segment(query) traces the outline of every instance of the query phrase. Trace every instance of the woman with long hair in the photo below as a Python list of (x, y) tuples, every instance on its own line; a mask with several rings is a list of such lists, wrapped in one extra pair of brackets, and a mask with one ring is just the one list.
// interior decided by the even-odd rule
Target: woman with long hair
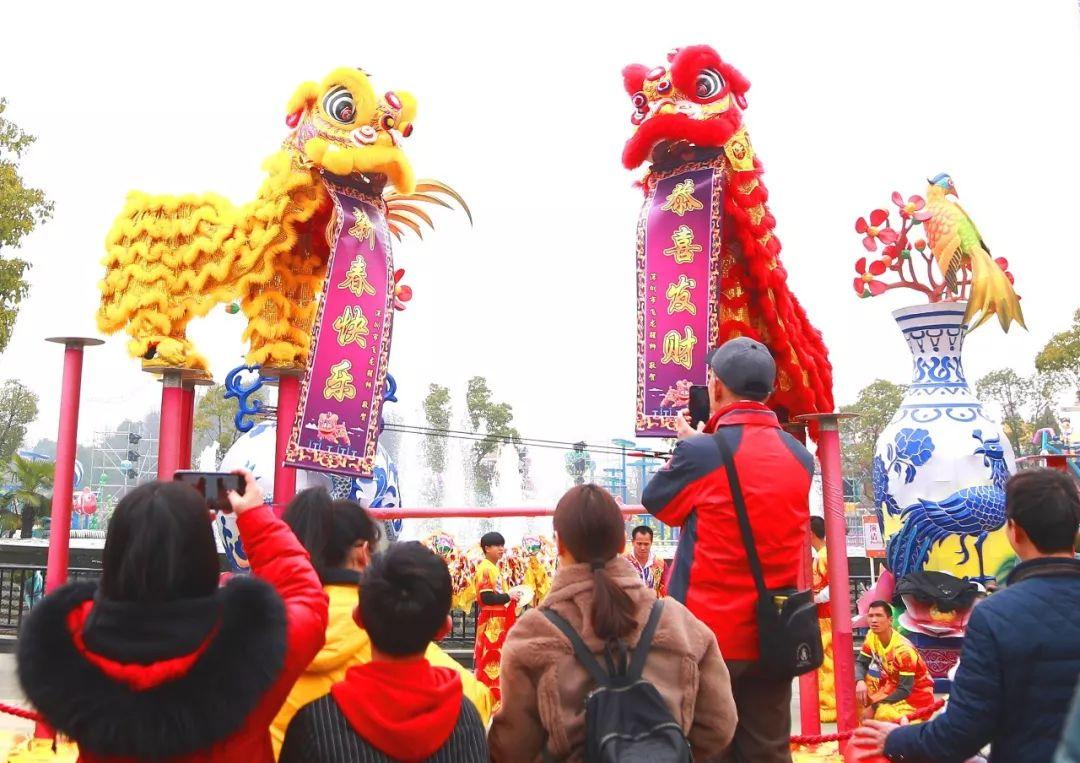
[[(271, 726), (271, 733), (275, 755), (279, 754), (289, 722), (301, 707), (326, 695), (334, 684), (343, 681), (349, 668), (372, 660), (371, 642), (367, 632), (358, 625), (353, 615), (358, 606), (360, 574), (370, 561), (381, 535), (379, 526), (357, 502), (333, 500), (324, 488), (310, 488), (299, 493), (288, 506), (283, 518), (309, 553), (329, 600), (329, 617), (324, 645), (297, 681)], [(490, 716), (492, 704), (490, 692), (437, 645), (429, 644), (425, 657), (432, 666), (453, 668), (462, 675), (464, 693), (473, 702), (486, 724)]]
[[(657, 598), (622, 555), (626, 542), (625, 525), (618, 505), (608, 492), (593, 484), (573, 487), (558, 503), (553, 519), (560, 564), (549, 593), (538, 608), (526, 612), (508, 634), (502, 653), (501, 681), (503, 704), (492, 725), (489, 740), (494, 761), (532, 761), (551, 756), (558, 760), (582, 761), (586, 749), (585, 702), (595, 683), (575, 656), (569, 640), (542, 612), (551, 608), (579, 634), (593, 655), (601, 656), (608, 644), (621, 641), (628, 649), (634, 649)], [(721, 753), (733, 735), (736, 717), (728, 674), (713, 633), (678, 602), (666, 598), (645, 664), (643, 678), (655, 686), (690, 743), (695, 759), (707, 759)]]
[(19, 679), (25, 694), (49, 724), (78, 743), (82, 763), (120, 760), (273, 761), (268, 727), (296, 679), (323, 644), (328, 602), (306, 553), (287, 526), (264, 503), (262, 492), (250, 472), (241, 472), (246, 480), (244, 494), (228, 493), (254, 574), (235, 577), (219, 589), (220, 562), (211, 527), (213, 517), (202, 494), (180, 482), (154, 482), (138, 486), (120, 500), (108, 526), (100, 582), (72, 582), (40, 600), (25, 621), (17, 649)]

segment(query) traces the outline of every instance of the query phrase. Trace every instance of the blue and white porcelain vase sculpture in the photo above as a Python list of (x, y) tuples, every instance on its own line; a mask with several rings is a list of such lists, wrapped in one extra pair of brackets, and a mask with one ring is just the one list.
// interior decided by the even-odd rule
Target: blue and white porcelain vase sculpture
[[(397, 467), (388, 450), (380, 442), (377, 451), (373, 478), (363, 479), (343, 478), (326, 473), (308, 470), (297, 470), (296, 491), (312, 487), (324, 487), (334, 498), (353, 500), (365, 508), (397, 508), (400, 504)], [(259, 423), (237, 440), (224, 456), (218, 468), (222, 471), (244, 468), (251, 470), (269, 502), (273, 501), (276, 423), (272, 420)], [(247, 572), (250, 568), (234, 513), (218, 515), (217, 531), (226, 560), (232, 571)], [(384, 521), (384, 540), (395, 541), (401, 532), (402, 520)]]
[(983, 581), (995, 579), (999, 567), (1013, 556), (1004, 534), (1004, 484), (1015, 468), (1014, 452), (1000, 425), (989, 417), (966, 379), (962, 359), (963, 342), (968, 328), (964, 321), (966, 302), (939, 302), (899, 309), (892, 312), (913, 356), (913, 376), (900, 407), (877, 441), (873, 466), (875, 500), (886, 542), (888, 564), (897, 579), (917, 570), (935, 570)]

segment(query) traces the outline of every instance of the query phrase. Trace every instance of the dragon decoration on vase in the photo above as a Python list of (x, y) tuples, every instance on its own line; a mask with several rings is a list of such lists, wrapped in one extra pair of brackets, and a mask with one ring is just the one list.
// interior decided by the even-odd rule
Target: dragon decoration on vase
[(664, 66), (629, 65), (623, 69), (624, 86), (633, 103), (633, 134), (625, 145), (621, 161), (630, 171), (650, 162), (641, 184), (646, 196), (638, 228), (638, 334), (639, 350), (637, 428), (639, 436), (670, 436), (680, 392), (690, 383), (705, 383), (706, 351), (734, 337), (747, 336), (767, 344), (777, 361), (777, 389), (769, 401), (783, 422), (802, 414), (833, 411), (832, 370), (822, 338), (789, 288), (763, 177), (763, 168), (752, 147), (742, 117), (750, 82), (708, 46), (699, 45), (671, 51)]

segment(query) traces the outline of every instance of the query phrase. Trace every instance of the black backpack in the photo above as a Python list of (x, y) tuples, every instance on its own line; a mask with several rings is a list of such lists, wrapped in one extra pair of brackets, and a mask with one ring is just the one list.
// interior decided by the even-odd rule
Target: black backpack
[(662, 611), (663, 601), (657, 601), (652, 607), (650, 615), (628, 665), (626, 645), (617, 641), (618, 656), (610, 643), (605, 649), (606, 672), (578, 634), (566, 620), (550, 609), (541, 610), (546, 617), (567, 636), (573, 647), (577, 659), (598, 685), (586, 699), (586, 761), (594, 763), (689, 763), (692, 759), (690, 747), (680, 725), (675, 719), (656, 687), (642, 678), (642, 670)]

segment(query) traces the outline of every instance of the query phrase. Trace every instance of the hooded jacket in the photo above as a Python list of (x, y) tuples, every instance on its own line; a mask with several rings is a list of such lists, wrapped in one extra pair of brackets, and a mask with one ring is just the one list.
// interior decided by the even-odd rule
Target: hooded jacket
[[(538, 610), (527, 611), (509, 632), (503, 648), (501, 677), (503, 706), (493, 719), (489, 740), (493, 761), (519, 763), (541, 760), (545, 748), (560, 761), (582, 761), (586, 748), (585, 700), (595, 684), (575, 657), (570, 641)], [(737, 722), (728, 671), (712, 631), (677, 602), (667, 598), (645, 665), (642, 677), (655, 686), (687, 736), (696, 760), (706, 760), (721, 753), (731, 740)], [(537, 610), (552, 609), (567, 620), (596, 655), (602, 655), (604, 645), (589, 623), (595, 577), (587, 563), (559, 568), (550, 591)], [(637, 627), (624, 642), (633, 650), (657, 598), (623, 556), (608, 561), (604, 569), (633, 600)]]
[(47, 596), (29, 613), (18, 643), (18, 674), (25, 694), (50, 725), (78, 742), (81, 762), (151, 760), (265, 763), (273, 760), (268, 727), (292, 685), (322, 645), (327, 618), (327, 600), (306, 553), (287, 526), (264, 505), (237, 516), (254, 575), (235, 578), (210, 597), (154, 604), (102, 600), (94, 583), (70, 583)]
[[(271, 732), (275, 755), (279, 754), (289, 723), (300, 708), (326, 695), (333, 685), (344, 680), (349, 668), (371, 662), (371, 643), (366, 631), (358, 626), (352, 615), (358, 603), (358, 589), (359, 573), (348, 570), (334, 570), (329, 573), (324, 590), (329, 598), (329, 617), (324, 646), (296, 682), (273, 722)], [(488, 723), (492, 709), (492, 698), (488, 689), (437, 645), (429, 644), (425, 657), (431, 665), (450, 668), (461, 675), (461, 683), (465, 696), (473, 702), (483, 723)]]
[(402, 662), (370, 662), (350, 668), (343, 682), (335, 684), (329, 694), (301, 708), (289, 725), (281, 752), (280, 763), (388, 763), (393, 760), (408, 763), (486, 763), (488, 756), (483, 724), (475, 707), (463, 694), (461, 674), (451, 668), (433, 667), (423, 658)]

